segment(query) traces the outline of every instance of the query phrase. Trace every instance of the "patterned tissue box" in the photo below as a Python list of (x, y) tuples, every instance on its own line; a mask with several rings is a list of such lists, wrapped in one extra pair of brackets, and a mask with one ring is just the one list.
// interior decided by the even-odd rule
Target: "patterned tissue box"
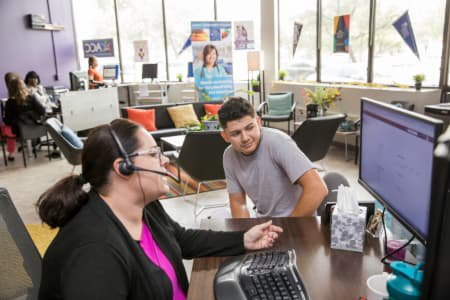
[(367, 207), (359, 206), (359, 214), (344, 213), (336, 209), (333, 210), (331, 224), (331, 248), (336, 249), (346, 250), (359, 252), (363, 252)]

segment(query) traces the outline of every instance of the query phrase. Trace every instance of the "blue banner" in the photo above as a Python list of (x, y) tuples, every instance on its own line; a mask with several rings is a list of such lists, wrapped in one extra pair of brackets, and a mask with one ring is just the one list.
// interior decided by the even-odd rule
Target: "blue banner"
[(84, 54), (84, 57), (87, 58), (90, 56), (103, 57), (114, 57), (114, 52), (113, 39), (96, 39), (94, 40), (84, 40), (82, 41)]
[(420, 58), (413, 30), (408, 11), (406, 11), (403, 15), (398, 18), (393, 24), (393, 25), (405, 42), (417, 57), (420, 59)]
[(186, 49), (190, 47), (192, 43), (191, 36), (189, 36), (185, 42), (182, 48), (179, 52), (178, 55), (181, 55)]

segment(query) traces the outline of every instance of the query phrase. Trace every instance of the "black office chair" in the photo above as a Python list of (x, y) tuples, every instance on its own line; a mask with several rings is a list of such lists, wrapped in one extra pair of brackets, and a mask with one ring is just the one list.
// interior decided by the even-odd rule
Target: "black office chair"
[[(195, 199), (194, 214), (196, 219), (202, 211), (206, 209), (227, 206), (229, 203), (224, 203), (205, 205), (198, 208), (198, 195), (202, 184), (209, 181), (213, 181), (225, 179), (223, 164), (223, 154), (228, 145), (223, 139), (220, 134), (220, 131), (202, 131), (198, 132), (189, 132), (186, 137), (178, 157), (177, 162), (182, 169), (190, 176), (198, 181), (197, 192)], [(185, 182), (185, 187), (186, 189), (187, 182)]]
[(293, 134), (292, 137), (302, 152), (313, 162), (321, 160), (325, 157), (333, 140), (335, 134), (340, 123), (345, 120), (346, 116), (345, 114), (336, 114), (327, 116), (306, 119), (296, 130)]
[(407, 101), (391, 101), (390, 104), (391, 104), (398, 107), (408, 110), (413, 111), (415, 110), (415, 104), (411, 103), (410, 103)]
[(81, 165), (81, 156), (82, 148), (78, 148), (73, 145), (63, 136), (61, 132), (63, 125), (58, 119), (54, 118), (50, 118), (45, 121), (45, 125), (50, 135), (63, 154), (67, 161), (73, 166), (72, 173), (77, 165)]
[(295, 125), (295, 110), (296, 104), (294, 100), (294, 94), (291, 92), (281, 92), (279, 93), (270, 93), (268, 97), (275, 95), (275, 96), (280, 95), (289, 95), (290, 109), (290, 113), (283, 115), (274, 115), (270, 114), (268, 101), (265, 101), (260, 104), (257, 109), (257, 113), (260, 117), (263, 122), (263, 126), (270, 126), (270, 122), (288, 122), (288, 133), (290, 136), (290, 122), (292, 119)]
[[(46, 126), (39, 124), (31, 124), (20, 121), (18, 123), (19, 133), (16, 139), (20, 142), (22, 151), (24, 166), (27, 167), (27, 161), (26, 159), (28, 146), (27, 145), (27, 140), (31, 140), (34, 141), (41, 138), (41, 137), (45, 136), (46, 140), (44, 144), (47, 146), (48, 157), (50, 161), (51, 159), (50, 146), (47, 134)], [(35, 158), (37, 157), (36, 149), (33, 147), (32, 151)]]
[(37, 299), (41, 278), (42, 259), (17, 211), (6, 189), (0, 187), (0, 286), (0, 299)]
[(336, 202), (337, 200), (337, 190), (338, 188), (341, 184), (345, 186), (349, 187), (350, 185), (348, 181), (345, 177), (345, 176), (338, 172), (327, 172), (322, 178), (324, 181), (328, 189), (328, 194), (323, 200), (321, 204), (317, 209), (317, 215), (321, 217), (324, 213), (325, 207), (327, 203), (332, 202)]

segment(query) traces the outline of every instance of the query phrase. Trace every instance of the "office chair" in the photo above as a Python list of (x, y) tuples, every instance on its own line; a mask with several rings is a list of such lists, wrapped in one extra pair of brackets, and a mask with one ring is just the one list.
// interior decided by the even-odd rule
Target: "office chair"
[(6, 189), (0, 187), (0, 285), (0, 299), (37, 299), (41, 278), (42, 259), (17, 211)]
[(63, 125), (58, 119), (54, 118), (50, 118), (45, 121), (45, 126), (55, 143), (59, 148), (68, 162), (73, 166), (72, 170), (72, 174), (76, 166), (81, 164), (81, 155), (82, 149), (75, 146), (68, 140), (63, 136), (62, 131)]
[[(50, 146), (47, 134), (47, 131), (44, 125), (38, 124), (30, 124), (20, 121), (18, 123), (19, 133), (16, 139), (20, 142), (22, 151), (23, 160), (25, 168), (27, 167), (27, 161), (26, 159), (28, 146), (27, 145), (27, 140), (34, 140), (39, 139), (43, 136), (45, 136), (46, 140), (44, 144), (47, 146), (48, 157), (50, 161), (51, 159)], [(33, 147), (32, 151), (35, 158), (37, 157), (36, 149)]]
[(345, 186), (349, 187), (350, 185), (348, 181), (345, 177), (345, 176), (338, 172), (327, 172), (322, 178), (326, 185), (328, 189), (328, 194), (323, 200), (319, 207), (317, 209), (317, 215), (321, 217), (324, 213), (325, 207), (327, 203), (332, 202), (336, 202), (337, 200), (337, 194), (338, 188), (341, 184)]
[(295, 131), (292, 136), (293, 139), (302, 152), (313, 162), (321, 160), (325, 157), (332, 142), (335, 134), (340, 123), (345, 120), (346, 116), (345, 114), (336, 114), (327, 116), (306, 119)]
[(398, 107), (412, 111), (416, 110), (415, 109), (415, 104), (411, 103), (410, 103), (407, 101), (391, 101), (390, 104), (391, 104)]
[(294, 96), (292, 92), (282, 92), (280, 93), (271, 93), (268, 95), (268, 99), (260, 104), (257, 109), (257, 113), (260, 117), (263, 122), (263, 126), (270, 126), (270, 122), (288, 122), (288, 133), (290, 136), (290, 122), (292, 119), (295, 124), (295, 110), (296, 104), (294, 100)]
[[(195, 219), (205, 209), (227, 206), (228, 203), (211, 204), (198, 207), (198, 195), (200, 191), (201, 185), (209, 181), (215, 181), (225, 179), (223, 164), (223, 154), (228, 145), (221, 136), (219, 131), (200, 131), (198, 132), (189, 132), (186, 136), (185, 140), (178, 157), (177, 162), (182, 169), (190, 176), (198, 181), (197, 190), (194, 206), (194, 213)], [(185, 188), (186, 190), (187, 181), (185, 183)]]

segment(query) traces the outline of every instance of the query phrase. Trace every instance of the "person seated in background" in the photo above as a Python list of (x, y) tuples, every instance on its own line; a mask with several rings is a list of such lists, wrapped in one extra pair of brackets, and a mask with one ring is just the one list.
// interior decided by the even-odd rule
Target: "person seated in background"
[(256, 116), (254, 108), (248, 101), (240, 97), (232, 97), (225, 101), (218, 113), (220, 122), (223, 129), (222, 135), (226, 141), (232, 144), (224, 151), (223, 162), (227, 182), (232, 218), (249, 218), (250, 214), (246, 202), (246, 194), (251, 199), (256, 207), (257, 216), (290, 217), (313, 216), (317, 209), (328, 192), (327, 187), (310, 161), (297, 146), (290, 136), (277, 129), (262, 128), (260, 118)]
[(90, 89), (94, 89), (105, 85), (103, 75), (97, 70), (98, 64), (97, 60), (95, 56), (90, 56), (88, 59), (89, 69), (88, 67), (89, 87)]
[(31, 71), (26, 74), (25, 79), (25, 84), (26, 84), (30, 94), (35, 96), (38, 101), (45, 107), (46, 111), (46, 112), (50, 113), (53, 112), (53, 109), (58, 107), (56, 104), (51, 101), (50, 96), (46, 93), (45, 89), (41, 84), (40, 78), (38, 74), (34, 71)]
[[(16, 135), (12, 132), (12, 127), (8, 125), (4, 122), (5, 116), (5, 112), (1, 110), (2, 116), (2, 118), (3, 122), (1, 122), (0, 127), (1, 130), (3, 135), (7, 137), (6, 141), (7, 145), (8, 158), (6, 158), (10, 161), (13, 161), (15, 159), (14, 155), (16, 148)], [(21, 77), (17, 74), (13, 72), (7, 72), (4, 76), (5, 83), (8, 93), (8, 98), (11, 98), (10, 85), (11, 80), (16, 79)]]
[(221, 256), (236, 255), (248, 250), (264, 249), (272, 246), (282, 229), (269, 221), (255, 226), (244, 232), (218, 232), (207, 230), (185, 229), (169, 216), (157, 199), (169, 192), (165, 166), (168, 162), (153, 138), (142, 126), (125, 119), (118, 119), (109, 124), (98, 126), (91, 131), (82, 151), (82, 174), (69, 176), (62, 179), (40, 196), (37, 205), (41, 220), (52, 228), (61, 227), (44, 256), (39, 299), (185, 299), (188, 288), (188, 279), (182, 260), (206, 256)]
[(11, 126), (12, 132), (15, 136), (19, 136), (19, 128), (18, 126), (19, 122), (29, 125), (37, 124), (44, 120), (45, 112), (45, 108), (32, 94), (31, 96), (23, 80), (19, 78), (13, 78), (9, 83), (8, 87), (9, 93), (9, 97), (5, 105), (5, 110), (4, 121), (6, 125)]

